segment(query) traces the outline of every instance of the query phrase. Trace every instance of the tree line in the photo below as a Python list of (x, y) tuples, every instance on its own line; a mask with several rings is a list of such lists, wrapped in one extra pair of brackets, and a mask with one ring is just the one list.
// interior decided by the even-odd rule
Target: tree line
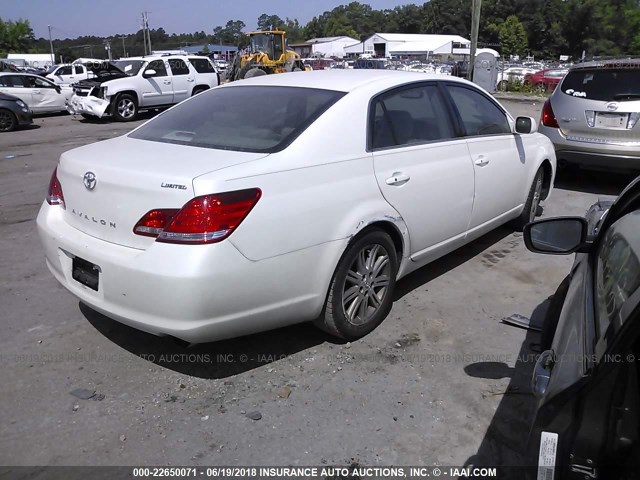
[[(640, 55), (640, 0), (483, 0), (478, 45), (492, 47), (505, 56), (513, 54), (552, 58), (562, 54), (578, 58), (585, 52), (589, 56), (618, 55)], [(314, 38), (347, 35), (359, 41), (375, 33), (403, 33), (454, 34), (470, 38), (471, 0), (432, 0), (421, 5), (409, 4), (389, 9), (375, 10), (370, 5), (354, 2), (339, 6), (313, 18), (304, 26), (298, 20), (265, 13), (257, 17), (258, 30), (277, 28), (285, 30), (290, 44)], [(57, 59), (61, 55), (66, 59), (87, 56), (106, 58), (105, 42), (110, 41), (113, 56), (140, 55), (144, 53), (143, 34), (141, 30), (132, 34), (117, 34), (109, 38), (89, 36), (54, 41)], [(216, 26), (209, 32), (169, 34), (162, 28), (150, 29), (151, 43), (155, 50), (180, 48), (185, 46), (212, 43), (243, 47), (247, 45), (246, 24), (240, 20), (230, 20), (224, 25)], [(4, 21), (0, 17), (0, 57), (9, 52), (49, 52), (48, 38), (35, 38), (28, 20)]]

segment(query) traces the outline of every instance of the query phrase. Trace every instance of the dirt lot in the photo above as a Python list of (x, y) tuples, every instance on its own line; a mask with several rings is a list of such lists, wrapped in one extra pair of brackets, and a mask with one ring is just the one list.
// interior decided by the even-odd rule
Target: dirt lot
[[(65, 115), (36, 118), (35, 127), (0, 136), (0, 303), (3, 332), (0, 338), (0, 390), (0, 465), (343, 465), (355, 462), (366, 466), (409, 465), (517, 464), (524, 446), (533, 401), (527, 390), (532, 363), (517, 356), (530, 353), (537, 336), (499, 322), (513, 312), (531, 317), (567, 273), (573, 258), (536, 256), (525, 249), (521, 236), (505, 226), (400, 281), (392, 314), (374, 333), (352, 344), (339, 343), (306, 324), (239, 339), (184, 348), (167, 340), (132, 330), (86, 308), (53, 280), (45, 265), (34, 222), (59, 154), (67, 149), (122, 134), (135, 124), (91, 122)], [(630, 177), (586, 173), (563, 179), (546, 205), (543, 215), (582, 214), (600, 196), (619, 193)], [(507, 107), (514, 113), (539, 117), (541, 104), (508, 102)], [(83, 401), (70, 393), (78, 388), (96, 392), (95, 397)], [(259, 411), (261, 420), (249, 419), (248, 414)]]

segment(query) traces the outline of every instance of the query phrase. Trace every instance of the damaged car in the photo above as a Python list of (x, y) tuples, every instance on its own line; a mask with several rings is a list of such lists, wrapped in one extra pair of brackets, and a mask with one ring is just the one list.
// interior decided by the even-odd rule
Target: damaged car
[(148, 56), (125, 59), (111, 62), (99, 62), (88, 65), (95, 77), (74, 84), (74, 93), (68, 105), (68, 111), (73, 114), (79, 114), (86, 118), (99, 118), (110, 116), (119, 121), (131, 121), (136, 119), (141, 110), (168, 107), (220, 84), (219, 75), (208, 57), (186, 56)]

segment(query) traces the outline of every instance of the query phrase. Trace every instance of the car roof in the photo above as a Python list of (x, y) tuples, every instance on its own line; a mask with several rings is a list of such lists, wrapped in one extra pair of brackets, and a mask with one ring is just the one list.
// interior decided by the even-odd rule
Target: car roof
[(467, 80), (455, 77), (406, 71), (370, 69), (337, 69), (335, 70), (319, 70), (307, 72), (299, 72), (258, 76), (238, 82), (233, 82), (224, 86), (245, 85), (276, 86), (311, 88), (348, 92), (367, 86), (376, 87), (380, 90), (407, 83), (422, 81), (449, 81), (470, 84)]
[(640, 68), (640, 58), (635, 58), (631, 59), (615, 59), (590, 61), (573, 65), (570, 70), (582, 69), (587, 68), (610, 68), (618, 66), (628, 68), (632, 67), (635, 68)]

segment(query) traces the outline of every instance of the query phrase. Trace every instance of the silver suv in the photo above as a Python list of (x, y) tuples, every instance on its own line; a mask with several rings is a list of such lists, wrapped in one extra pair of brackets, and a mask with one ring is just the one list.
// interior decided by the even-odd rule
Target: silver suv
[(621, 170), (640, 170), (640, 60), (618, 60), (582, 63), (571, 68), (558, 87), (545, 103), (542, 112), (539, 131), (549, 137), (554, 145), (559, 164), (570, 163), (582, 166)]

